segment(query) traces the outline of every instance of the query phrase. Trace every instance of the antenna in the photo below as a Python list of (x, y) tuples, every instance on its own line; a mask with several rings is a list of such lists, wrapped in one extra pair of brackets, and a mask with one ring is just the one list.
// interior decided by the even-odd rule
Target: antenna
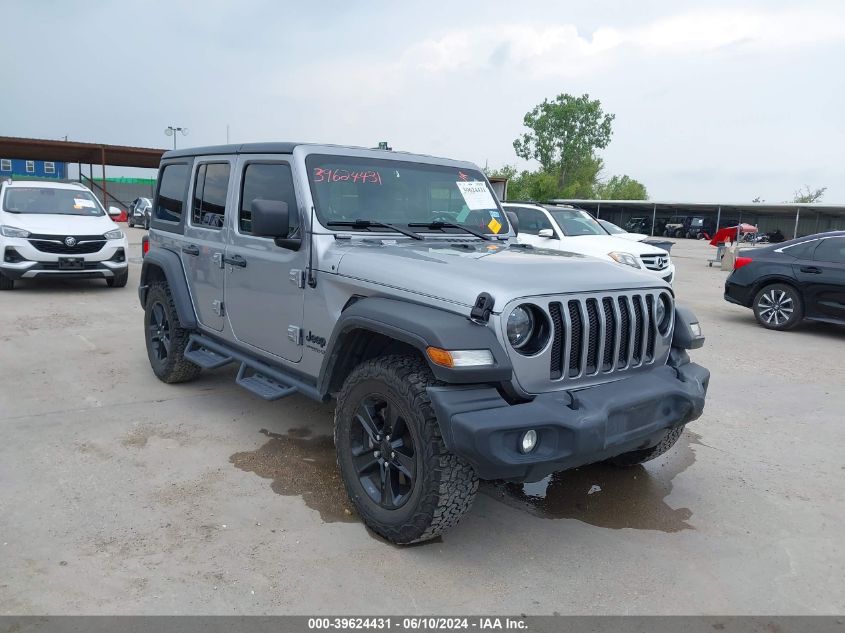
[(314, 241), (313, 240), (314, 230), (313, 232), (315, 208), (312, 203), (309, 231), (309, 247), (307, 273), (307, 283), (309, 287), (314, 288), (317, 284), (316, 278), (314, 277), (313, 260)]

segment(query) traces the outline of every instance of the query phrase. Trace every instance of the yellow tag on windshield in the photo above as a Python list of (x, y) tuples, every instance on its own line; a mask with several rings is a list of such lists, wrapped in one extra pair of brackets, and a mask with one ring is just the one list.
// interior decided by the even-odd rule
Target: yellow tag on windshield
[(486, 225), (494, 234), (498, 234), (503, 225), (494, 218)]

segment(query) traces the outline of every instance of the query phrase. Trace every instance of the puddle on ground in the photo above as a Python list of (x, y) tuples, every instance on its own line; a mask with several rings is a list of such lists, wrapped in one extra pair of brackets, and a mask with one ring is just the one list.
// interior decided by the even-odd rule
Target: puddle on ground
[(596, 464), (551, 475), (540, 482), (525, 484), (490, 482), (481, 487), (485, 493), (513, 507), (526, 510), (539, 517), (562, 519), (576, 519), (594, 526), (616, 529), (627, 528), (673, 532), (694, 528), (687, 522), (693, 514), (689, 508), (672, 508), (664, 502), (672, 489), (672, 479), (687, 469), (696, 460), (691, 444), (699, 444), (700, 436), (687, 430), (669, 452), (644, 466), (618, 468), (604, 464)]
[(299, 428), (290, 430), (287, 434), (277, 434), (262, 428), (261, 432), (271, 439), (255, 451), (236, 453), (230, 457), (230, 462), (241, 470), (254, 473), (263, 478), (272, 480), (271, 489), (278, 494), (286, 496), (301, 496), (308, 507), (317, 511), (324, 522), (357, 522), (358, 518), (349, 502), (336, 462), (335, 447), (331, 436), (311, 436), (310, 429)]

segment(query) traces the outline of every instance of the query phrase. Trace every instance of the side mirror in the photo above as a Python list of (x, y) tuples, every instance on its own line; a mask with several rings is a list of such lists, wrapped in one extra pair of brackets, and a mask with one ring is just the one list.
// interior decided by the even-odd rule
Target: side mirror
[(123, 212), (122, 211), (122, 210), (116, 207), (112, 206), (111, 205), (108, 209), (108, 215), (112, 218), (117, 218), (121, 216)]
[(301, 239), (288, 239), (290, 229), (289, 222), (289, 208), (286, 202), (276, 200), (256, 199), (251, 202), (251, 226), (253, 235), (274, 238), (276, 245), (293, 250), (298, 250), (301, 244)]
[(519, 235), (519, 219), (517, 214), (513, 211), (506, 211), (506, 214), (513, 228), (515, 235)]
[(547, 228), (545, 229), (540, 229), (538, 233), (539, 238), (540, 237), (547, 238), (554, 238), (554, 233), (553, 229)]

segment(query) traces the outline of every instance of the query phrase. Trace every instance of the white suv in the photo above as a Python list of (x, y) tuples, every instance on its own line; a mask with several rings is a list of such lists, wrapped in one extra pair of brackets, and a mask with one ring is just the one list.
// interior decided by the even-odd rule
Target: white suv
[(610, 235), (595, 218), (585, 211), (569, 205), (543, 205), (531, 203), (502, 203), (506, 211), (515, 213), (519, 221), (518, 242), (548, 249), (577, 253), (612, 261), (651, 273), (671, 284), (674, 278), (675, 268), (668, 251), (650, 244)]
[(46, 277), (105, 278), (109, 287), (124, 287), (128, 278), (128, 242), (122, 230), (114, 222), (108, 214), (120, 215), (120, 209), (110, 208), (108, 213), (89, 189), (77, 183), (33, 181), (5, 181), (0, 187), (0, 290), (12, 290), (15, 280)]

